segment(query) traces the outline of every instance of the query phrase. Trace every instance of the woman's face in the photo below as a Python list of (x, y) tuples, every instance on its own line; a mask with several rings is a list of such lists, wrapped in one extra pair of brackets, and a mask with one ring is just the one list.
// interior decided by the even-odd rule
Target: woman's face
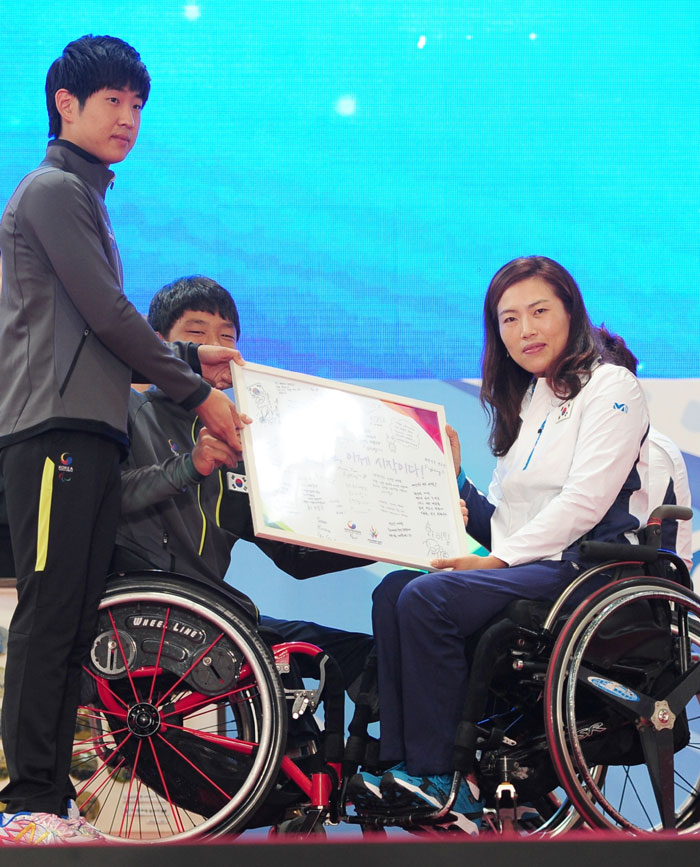
[(570, 316), (550, 285), (536, 275), (510, 286), (501, 297), (497, 310), (500, 335), (511, 358), (525, 370), (538, 377), (544, 376), (563, 351), (568, 340), (570, 321)]

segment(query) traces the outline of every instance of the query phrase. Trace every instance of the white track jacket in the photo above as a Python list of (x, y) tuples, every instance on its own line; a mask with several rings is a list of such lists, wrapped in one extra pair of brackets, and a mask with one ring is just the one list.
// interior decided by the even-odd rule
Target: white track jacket
[(469, 532), (496, 556), (512, 566), (540, 560), (579, 560), (578, 544), (583, 538), (601, 541), (635, 541), (633, 534), (648, 518), (648, 446), (646, 441), (649, 418), (645, 397), (635, 377), (623, 367), (599, 363), (577, 396), (564, 402), (553, 394), (544, 378), (537, 379), (524, 398), (521, 413), (522, 424), (517, 439), (504, 457), (499, 458), (486, 499), (468, 480), (461, 490), (469, 508)]

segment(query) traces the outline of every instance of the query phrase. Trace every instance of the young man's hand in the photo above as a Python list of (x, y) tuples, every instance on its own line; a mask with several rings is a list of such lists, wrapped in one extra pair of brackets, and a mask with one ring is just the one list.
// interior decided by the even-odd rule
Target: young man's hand
[(241, 457), (241, 443), (239, 431), (245, 424), (249, 424), (252, 420), (246, 415), (239, 415), (235, 406), (222, 391), (212, 389), (209, 395), (196, 409), (204, 425), (213, 436), (230, 446), (238, 461)]
[(203, 476), (207, 476), (220, 467), (235, 467), (239, 459), (237, 454), (230, 446), (210, 434), (207, 428), (203, 427), (199, 433), (191, 455), (195, 469)]
[(230, 369), (230, 362), (234, 361), (241, 366), (245, 363), (240, 352), (233, 348), (203, 344), (198, 346), (198, 356), (202, 372), (202, 378), (217, 389), (229, 388), (232, 384), (232, 379)]

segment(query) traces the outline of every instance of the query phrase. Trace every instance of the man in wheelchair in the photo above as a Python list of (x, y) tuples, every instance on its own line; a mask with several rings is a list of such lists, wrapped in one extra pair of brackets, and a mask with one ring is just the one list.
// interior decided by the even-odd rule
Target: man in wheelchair
[[(541, 781), (542, 794), (567, 775), (593, 785), (581, 743), (609, 726), (594, 715), (584, 726), (573, 713), (562, 723), (562, 693), (583, 708), (582, 688), (565, 685), (572, 662), (560, 637), (554, 647), (561, 676), (545, 680), (541, 631), (514, 624), (501, 649), (508, 666), (526, 672), (516, 682), (522, 698), (501, 693), (501, 725), (479, 729), (485, 715), (490, 674), (498, 660), (492, 647), (469, 667), (464, 644), (515, 599), (554, 603), (568, 588), (593, 601), (563, 632), (591, 652), (587, 618), (605, 618), (596, 607), (610, 578), (606, 571), (591, 572), (584, 588), (578, 588), (576, 578), (594, 564), (595, 542), (618, 543), (613, 558), (633, 561), (637, 552), (629, 545), (649, 514), (647, 491), (647, 435), (649, 420), (644, 396), (635, 378), (626, 369), (604, 362), (577, 284), (562, 266), (544, 257), (527, 257), (507, 263), (492, 279), (484, 304), (485, 341), (481, 398), (492, 419), (490, 443), (498, 461), (487, 498), (462, 474), (458, 437), (450, 432), (461, 494), (469, 509), (469, 533), (491, 553), (433, 562), (436, 572), (425, 574), (403, 571), (388, 575), (373, 594), (373, 627), (377, 643), (381, 720), (381, 766), (353, 776), (347, 790), (364, 815), (384, 823), (422, 824), (426, 818), (474, 834), (481, 826), (486, 794), (495, 795), (497, 776), (506, 788), (534, 773), (520, 761), (549, 766), (547, 753), (553, 749), (556, 771)], [(637, 671), (646, 661), (663, 668), (677, 639), (657, 623), (639, 661), (624, 655), (608, 663), (615, 677), (592, 668), (587, 686), (627, 717), (642, 703), (643, 688), (659, 690), (659, 683), (640, 682), (638, 694), (617, 681), (627, 664)], [(502, 767), (487, 768), (491, 759), (498, 764), (504, 744), (518, 748), (520, 735), (543, 710), (538, 698), (546, 685), (555, 710), (544, 709), (549, 725), (546, 739), (538, 725), (534, 755), (504, 758)], [(665, 730), (662, 756), (650, 736), (641, 738), (648, 760), (666, 767), (676, 745)], [(670, 824), (668, 797), (663, 795), (661, 822)], [(684, 674), (675, 664), (662, 674), (672, 681)], [(473, 706), (462, 723), (463, 695)], [(657, 712), (668, 722), (671, 713), (662, 701)], [(669, 597), (662, 594), (661, 615), (663, 621)], [(681, 725), (675, 735), (677, 742), (687, 739)], [(511, 636), (521, 643), (522, 650), (508, 646)], [(568, 757), (569, 744), (577, 755), (576, 762)], [(482, 694), (474, 707), (473, 689)]]
[[(157, 388), (131, 394), (129, 409), (130, 454), (122, 472), (122, 513), (111, 570), (119, 576), (110, 582), (91, 656), (72, 773), (83, 781), (80, 799), (84, 812), (101, 810), (101, 818), (93, 817), (106, 833), (119, 837), (185, 836), (279, 822), (287, 805), (298, 803), (312, 776), (329, 777), (323, 755), (342, 760), (344, 688), (355, 697), (365, 662), (374, 645), (373, 637), (308, 622), (260, 617), (254, 602), (223, 583), (233, 545), (240, 538), (256, 543), (282, 570), (299, 579), (364, 565), (367, 561), (261, 539), (254, 535), (243, 467), (226, 444), (211, 436), (194, 415), (175, 405)], [(164, 339), (178, 343), (196, 367), (192, 343), (235, 347), (240, 331), (238, 313), (230, 294), (213, 280), (199, 276), (179, 279), (161, 289), (152, 300), (148, 321)], [(126, 788), (142, 786), (159, 805), (155, 811), (132, 805), (126, 794), (104, 798), (117, 777)], [(312, 714), (322, 696), (325, 708), (325, 732), (320, 732)], [(123, 824), (103, 824), (110, 808), (125, 810)], [(318, 690), (305, 690), (302, 676), (319, 679)], [(130, 824), (149, 824), (144, 831), (131, 829)]]
[[(240, 539), (254, 543), (282, 570), (296, 579), (302, 579), (366, 565), (367, 561), (255, 537), (245, 479), (245, 468), (226, 444), (211, 436), (194, 414), (183, 410), (157, 388), (131, 393), (129, 408), (130, 453), (122, 469), (122, 510), (111, 571), (122, 572), (138, 569), (161, 569), (220, 585), (229, 567), (233, 545)], [(148, 319), (153, 329), (174, 346), (205, 343), (235, 349), (240, 333), (239, 313), (229, 292), (209, 277), (195, 276), (177, 279), (159, 290), (152, 299)], [(262, 615), (261, 626), (285, 639), (315, 644), (329, 651), (341, 667), (345, 685), (355, 695), (358, 680), (374, 641), (367, 634), (351, 633), (304, 621), (286, 621)], [(192, 362), (196, 365), (196, 353), (192, 353)]]

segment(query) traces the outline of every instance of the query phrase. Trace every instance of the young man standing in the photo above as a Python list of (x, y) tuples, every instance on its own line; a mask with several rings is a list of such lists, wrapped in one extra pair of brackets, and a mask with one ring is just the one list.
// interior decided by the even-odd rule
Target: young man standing
[[(74, 792), (69, 772), (82, 662), (96, 627), (97, 607), (112, 550), (119, 511), (119, 460), (127, 448), (127, 404), (132, 371), (157, 384), (181, 407), (196, 410), (209, 429), (237, 453), (240, 420), (223, 393), (213, 390), (167, 349), (123, 294), (121, 264), (103, 198), (114, 177), (108, 166), (124, 160), (134, 145), (151, 82), (138, 53), (125, 42), (111, 37), (87, 36), (70, 43), (48, 71), (46, 86), (50, 141), (44, 161), (20, 183), (5, 209), (0, 226), (3, 279), (0, 309), (0, 464), (17, 575), (18, 603), (9, 632), (1, 735), (11, 781), (0, 794), (7, 807), (0, 820), (0, 840), (38, 843), (93, 840), (100, 835), (69, 812)], [(215, 367), (225, 358), (205, 351), (199, 355)]]

